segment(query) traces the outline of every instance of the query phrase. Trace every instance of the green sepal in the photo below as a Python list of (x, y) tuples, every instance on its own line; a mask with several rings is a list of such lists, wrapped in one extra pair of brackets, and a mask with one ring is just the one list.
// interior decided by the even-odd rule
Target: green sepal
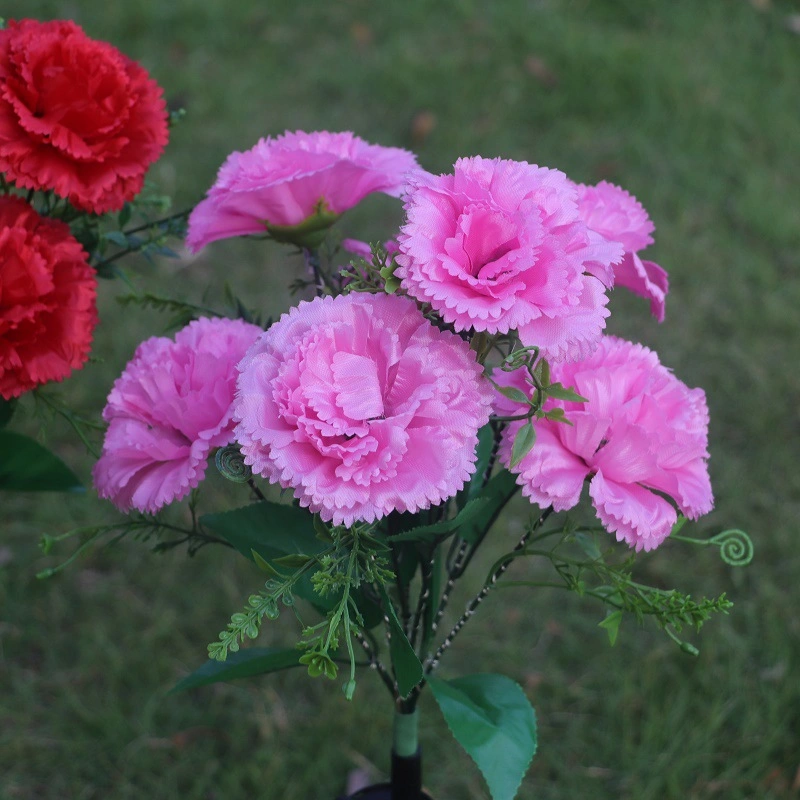
[(327, 209), (323, 200), (320, 200), (313, 214), (297, 225), (272, 225), (264, 221), (265, 228), (270, 237), (281, 243), (293, 244), (301, 248), (316, 249), (322, 244), (329, 229), (339, 218), (341, 214), (336, 214)]
[(389, 620), (391, 636), (390, 641), (390, 656), (399, 692), (403, 698), (407, 697), (410, 693), (422, 680), (424, 676), (423, 667), (416, 653), (410, 643), (398, 619), (392, 602), (384, 586), (379, 587), (383, 603), (383, 607)]
[(679, 514), (676, 521), (673, 526), (670, 532), (670, 536), (678, 534), (687, 522), (687, 517)]
[(448, 681), (429, 677), (428, 681), (441, 711), (454, 737), (475, 762), (486, 780), (493, 800), (513, 800), (537, 748), (536, 715), (521, 687), (508, 677), (494, 674), (478, 674)]
[(31, 438), (20, 434), (5, 430), (0, 430), (0, 490), (29, 491), (56, 491), (83, 492), (84, 488), (78, 478), (66, 464), (54, 454)]
[(230, 653), (225, 661), (210, 660), (177, 683), (168, 693), (169, 694), (210, 684), (266, 674), (281, 670), (301, 666), (300, 655), (296, 649), (268, 648), (248, 648), (248, 649)]
[(307, 666), (309, 677), (319, 677), (323, 675), (332, 681), (338, 676), (338, 665), (326, 654), (315, 650), (304, 653), (299, 659), (299, 663)]

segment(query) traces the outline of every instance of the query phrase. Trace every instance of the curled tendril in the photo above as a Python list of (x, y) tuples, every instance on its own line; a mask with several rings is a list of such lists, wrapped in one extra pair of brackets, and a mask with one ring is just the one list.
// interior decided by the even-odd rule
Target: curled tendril
[(501, 365), (501, 370), (509, 372), (514, 371), (523, 366), (532, 367), (538, 358), (539, 354), (539, 348), (535, 346), (527, 346), (515, 350), (504, 359)]
[(244, 457), (237, 446), (233, 445), (228, 445), (217, 450), (215, 457), (215, 463), (218, 470), (226, 479), (238, 483), (245, 483), (251, 479), (252, 475), (252, 469), (244, 462)]
[(748, 534), (738, 529), (730, 529), (721, 532), (708, 539), (697, 539), (673, 534), (671, 538), (681, 541), (701, 546), (707, 546), (711, 545), (719, 547), (722, 560), (730, 566), (745, 566), (751, 562), (754, 554), (754, 546)]
[(754, 554), (754, 546), (748, 534), (738, 529), (729, 529), (712, 537), (709, 541), (720, 547), (720, 555), (723, 561), (731, 566), (745, 566), (751, 562)]

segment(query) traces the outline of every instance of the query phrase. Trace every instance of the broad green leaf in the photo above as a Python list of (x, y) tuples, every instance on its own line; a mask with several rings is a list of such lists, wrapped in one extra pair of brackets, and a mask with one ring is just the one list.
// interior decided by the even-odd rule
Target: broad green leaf
[(476, 457), (475, 470), (468, 485), (457, 494), (456, 501), (459, 510), (463, 508), (467, 501), (475, 498), (481, 491), (494, 447), (494, 432), (491, 425), (487, 424), (478, 431), (478, 443), (476, 449)]
[(13, 414), (17, 403), (16, 399), (6, 400), (0, 398), (0, 429), (6, 426)]
[(621, 610), (617, 610), (608, 614), (605, 619), (599, 623), (599, 627), (606, 629), (610, 645), (614, 646), (618, 637), (619, 630), (622, 619), (623, 613)]
[(515, 436), (512, 448), (510, 463), (509, 465), (512, 469), (517, 466), (520, 462), (531, 450), (535, 444), (536, 438), (536, 432), (530, 420), (520, 427)]
[[(251, 505), (225, 512), (204, 515), (200, 520), (201, 524), (227, 540), (243, 555), (252, 561), (254, 551), (265, 561), (270, 562), (288, 556), (307, 555), (314, 556), (328, 546), (317, 537), (312, 515), (308, 511), (297, 506), (262, 501)], [(333, 608), (339, 598), (336, 594), (322, 597), (315, 592), (308, 573), (298, 580), (293, 589), (297, 596), (312, 603), (320, 612), (325, 613)], [(367, 599), (359, 589), (352, 593), (366, 626), (373, 627), (382, 621), (383, 615), (377, 604)]]
[(519, 488), (514, 475), (503, 469), (491, 478), (487, 484), (476, 497), (469, 501), (454, 519), (416, 528), (392, 537), (388, 541), (431, 541), (440, 536), (455, 532), (463, 539), (473, 544), (481, 539), (494, 522), (502, 509)]
[(272, 577), (280, 579), (287, 577), (283, 575), (273, 567), (254, 550), (251, 549), (251, 555), (253, 560), (262, 572), (264, 572)]
[(132, 209), (130, 203), (125, 203), (119, 213), (117, 218), (117, 222), (118, 226), (122, 229), (127, 225), (131, 218), (132, 213)]
[(300, 666), (300, 652), (296, 649), (266, 648), (250, 648), (236, 652), (229, 653), (225, 661), (210, 660), (175, 685), (169, 693), (195, 688), (210, 684), (266, 674), (280, 670)]
[(548, 396), (565, 401), (580, 402), (588, 402), (588, 399), (578, 394), (574, 389), (566, 387), (559, 383), (553, 383), (546, 387), (546, 392)]
[(59, 491), (82, 492), (83, 488), (78, 478), (57, 456), (29, 437), (5, 430), (0, 430), (0, 489), (20, 491)]
[(513, 800), (537, 748), (537, 733), (535, 713), (521, 687), (509, 678), (494, 674), (478, 674), (448, 681), (429, 677), (429, 682), (435, 698), (453, 735), (478, 766), (487, 782), (493, 800)]
[(204, 515), (200, 520), (201, 524), (227, 540), (243, 555), (252, 560), (251, 550), (255, 550), (263, 559), (270, 560), (291, 554), (316, 553), (326, 546), (316, 538), (311, 513), (299, 507), (267, 501), (263, 501), (230, 511)]
[(383, 605), (389, 620), (391, 634), (390, 643), (390, 655), (399, 691), (402, 697), (407, 697), (415, 686), (419, 684), (423, 678), (423, 667), (416, 653), (408, 640), (398, 619), (393, 605), (384, 586), (380, 586), (383, 601)]
[(415, 577), (420, 561), (420, 556), (415, 545), (411, 542), (401, 542), (395, 543), (393, 539), (391, 545), (397, 560), (396, 579), (404, 586), (408, 586)]
[(502, 510), (519, 488), (516, 482), (516, 476), (503, 469), (492, 477), (488, 483), (476, 497), (475, 502), (481, 501), (482, 505), (476, 508), (477, 513), (471, 516), (459, 529), (458, 534), (461, 538), (471, 543), (475, 543), (481, 540), (494, 523)]
[(304, 554), (291, 554), (274, 559), (274, 563), (281, 566), (290, 569), (297, 569), (303, 567), (314, 558)]
[(457, 531), (475, 518), (479, 511), (488, 501), (484, 498), (478, 498), (469, 501), (459, 513), (452, 519), (418, 527), (387, 538), (390, 543), (414, 541), (431, 541)]

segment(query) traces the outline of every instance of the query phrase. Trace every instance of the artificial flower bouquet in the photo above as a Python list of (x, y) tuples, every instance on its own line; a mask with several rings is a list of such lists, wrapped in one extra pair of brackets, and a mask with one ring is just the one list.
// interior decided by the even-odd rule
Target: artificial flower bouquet
[[(453, 734), (481, 769), (494, 800), (513, 799), (537, 747), (536, 716), (521, 686), (497, 673), (441, 677), (436, 671), (463, 628), (517, 559), (552, 561), (554, 578), (546, 583), (591, 597), (606, 608), (601, 623), (613, 644), (624, 614), (653, 619), (684, 651), (697, 652), (678, 635), (732, 605), (724, 596), (702, 600), (642, 584), (633, 578), (634, 555), (673, 540), (718, 545), (729, 564), (748, 560), (749, 542), (732, 530), (708, 539), (689, 539), (677, 531), (712, 509), (705, 394), (680, 382), (649, 348), (604, 334), (612, 287), (623, 286), (648, 299), (653, 316), (663, 321), (668, 284), (666, 270), (639, 255), (652, 242), (653, 224), (637, 199), (613, 184), (581, 185), (557, 170), (499, 158), (460, 157), (449, 174), (430, 175), (407, 150), (370, 144), (351, 133), (298, 132), (262, 139), (250, 150), (230, 154), (210, 191), (189, 216), (186, 246), (194, 253), (225, 237), (255, 235), (303, 252), (305, 268), (290, 281), (302, 300), (266, 327), (239, 302), (232, 317), (199, 315), (173, 335), (143, 341), (107, 396), (105, 440), (92, 474), (98, 493), (130, 516), (91, 534), (178, 531), (191, 552), (212, 542), (234, 547), (266, 575), (243, 591), (243, 607), (208, 649), (210, 660), (178, 684), (181, 689), (296, 667), (336, 682), (348, 700), (357, 700), (358, 671), (365, 666), (385, 684), (395, 713), (391, 783), (363, 790), (352, 797), (422, 798), (416, 701), (429, 686)], [(73, 24), (23, 21), (0, 31), (0, 168), (5, 176), (0, 218), (3, 324), (0, 331), (0, 384), (7, 399), (64, 374), (45, 371), (37, 348), (48, 342), (70, 369), (85, 361), (94, 320), (92, 270), (72, 230), (87, 226), (101, 242), (105, 212), (127, 207), (166, 140), (166, 115), (159, 90), (111, 46), (89, 41)], [(334, 239), (342, 215), (375, 191), (402, 199), (406, 217), (399, 231), (376, 231), (375, 244)], [(498, 538), (507, 504), (520, 492), (528, 500), (525, 533), (485, 574), (475, 575), (476, 554)], [(204, 509), (201, 483), (210, 464), (241, 487), (227, 509)], [(297, 638), (280, 646), (242, 647), (282, 612), (297, 615)], [(463, 580), (475, 590), (464, 611), (449, 615), (453, 587)], [(72, 70), (83, 70), (82, 96), (76, 99), (58, 81)], [(164, 522), (163, 508), (188, 499), (183, 523)], [(105, 237), (127, 253), (126, 219)], [(27, 188), (44, 197), (44, 217), (19, 192)], [(162, 235), (176, 232), (160, 223), (145, 222)]]

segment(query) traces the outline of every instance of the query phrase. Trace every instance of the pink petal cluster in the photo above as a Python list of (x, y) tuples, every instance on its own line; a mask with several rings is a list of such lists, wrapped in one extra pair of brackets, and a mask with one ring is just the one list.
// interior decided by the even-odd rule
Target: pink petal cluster
[[(663, 543), (677, 518), (675, 509), (662, 495), (672, 498), (682, 513), (693, 520), (712, 509), (713, 499), (707, 467), (708, 413), (704, 391), (687, 387), (660, 364), (656, 353), (644, 347), (611, 336), (604, 337), (595, 353), (584, 362), (554, 365), (552, 379), (575, 389), (588, 403), (549, 400), (545, 408), (563, 407), (571, 425), (545, 420), (535, 420), (536, 444), (514, 469), (524, 494), (541, 507), (552, 506), (558, 512), (578, 505), (584, 480), (590, 478), (589, 493), (601, 523), (636, 550), (650, 550)], [(523, 422), (512, 422), (504, 433), (499, 459), (508, 466), (514, 437)], [(522, 369), (512, 373), (495, 372), (495, 381), (529, 391)], [(504, 398), (498, 405), (504, 414), (510, 402)]]
[(306, 132), (287, 132), (279, 137), (262, 139), (249, 151), (231, 153), (220, 169), (215, 183), (189, 217), (187, 247), (195, 253), (214, 240), (249, 234), (265, 233), (267, 226), (297, 226), (320, 212), (337, 216), (358, 204), (369, 193), (380, 192), (399, 198), (406, 174), (419, 169), (414, 155), (402, 149), (369, 144), (352, 133)]
[(286, 488), (292, 488), (301, 505), (338, 525), (378, 519), (394, 510), (415, 512), (454, 495), (474, 471), (477, 432), (488, 420), (493, 393), (468, 345), (457, 336), (430, 325), (410, 299), (394, 296), (353, 293), (300, 303), (265, 332), (241, 363), (234, 417), (238, 422), (235, 434), (247, 462), (257, 472)]
[(176, 334), (175, 339), (153, 337), (143, 342), (112, 388), (103, 416), (109, 424), (101, 457), (95, 465), (93, 476), (99, 495), (110, 500), (122, 511), (136, 510), (152, 513), (175, 500), (183, 498), (203, 478), (210, 450), (233, 441), (232, 405), (237, 375), (236, 365), (263, 330), (240, 320), (202, 318), (192, 322)]
[(505, 333), (516, 328), (524, 345), (538, 345), (550, 360), (580, 359), (591, 353), (599, 340), (608, 315), (605, 288), (613, 284), (613, 264), (622, 259), (623, 248), (589, 229), (579, 214), (576, 187), (562, 172), (515, 161), (475, 157), (458, 159), (451, 174), (436, 176), (422, 173), (410, 179), (405, 202), (407, 220), (399, 235), (398, 276), (408, 294), (431, 305), (455, 329)]
[(625, 250), (624, 259), (614, 267), (615, 283), (624, 286), (638, 295), (650, 300), (651, 313), (659, 322), (663, 322), (665, 314), (665, 299), (668, 292), (668, 277), (666, 271), (656, 263), (639, 259), (638, 252), (653, 243), (652, 233), (655, 228), (646, 211), (635, 197), (616, 185), (603, 181), (594, 186), (578, 185), (579, 212), (589, 228), (610, 241), (621, 243)]

